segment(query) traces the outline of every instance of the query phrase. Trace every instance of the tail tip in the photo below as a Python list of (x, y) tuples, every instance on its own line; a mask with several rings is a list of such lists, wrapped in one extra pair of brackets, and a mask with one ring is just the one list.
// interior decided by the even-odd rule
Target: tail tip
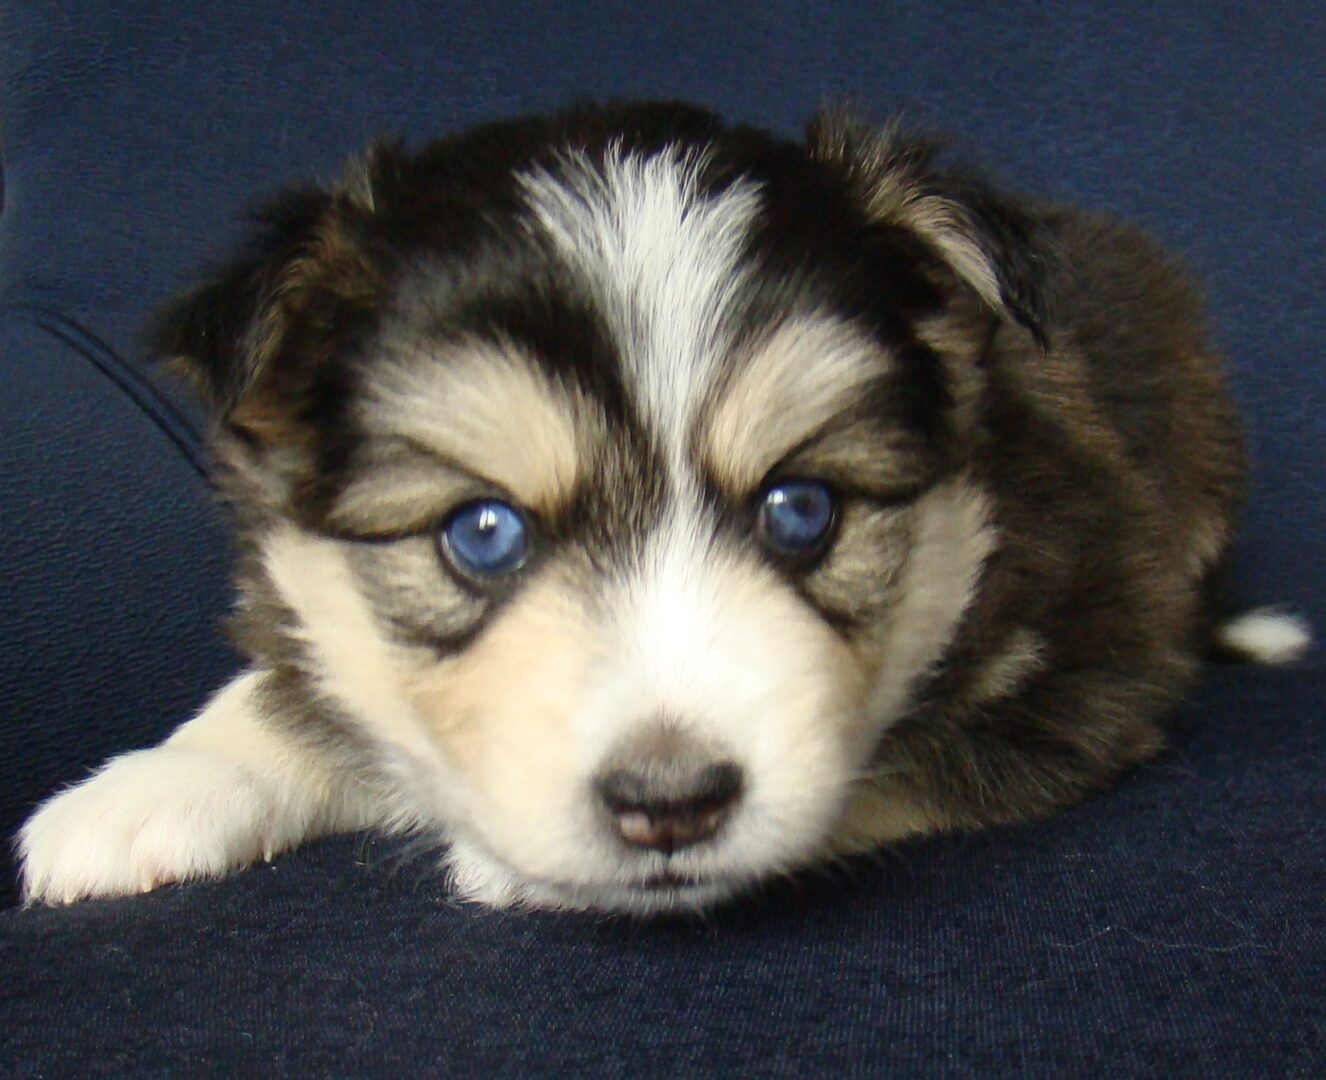
[(1232, 617), (1221, 624), (1216, 630), (1216, 643), (1218, 647), (1245, 661), (1270, 666), (1285, 666), (1301, 660), (1311, 647), (1313, 639), (1310, 624), (1300, 616), (1268, 608), (1254, 610)]

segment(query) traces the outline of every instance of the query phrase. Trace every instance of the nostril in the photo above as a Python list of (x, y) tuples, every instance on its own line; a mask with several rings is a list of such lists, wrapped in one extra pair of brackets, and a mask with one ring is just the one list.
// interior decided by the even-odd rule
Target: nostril
[(723, 762), (680, 774), (674, 769), (614, 769), (602, 776), (595, 785), (600, 799), (612, 815), (617, 830), (626, 841), (635, 845), (670, 852), (708, 838), (716, 832), (741, 792), (742, 772), (734, 763)]
[(702, 771), (697, 784), (696, 799), (703, 803), (720, 806), (725, 806), (733, 801), (741, 790), (741, 771), (735, 764), (727, 762), (709, 766)]
[(648, 814), (682, 813), (725, 806), (735, 798), (741, 787), (741, 771), (731, 762), (708, 766), (688, 776), (681, 777), (643, 770), (615, 769), (600, 778), (596, 785), (600, 797), (612, 812), (642, 812)]
[(648, 799), (644, 777), (640, 774), (624, 769), (615, 769), (598, 779), (594, 785), (602, 802), (614, 813), (624, 813), (644, 806)]

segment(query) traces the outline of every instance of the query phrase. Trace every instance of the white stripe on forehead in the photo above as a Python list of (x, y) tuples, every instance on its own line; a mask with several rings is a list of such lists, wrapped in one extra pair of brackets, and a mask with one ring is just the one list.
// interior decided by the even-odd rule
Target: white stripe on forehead
[(657, 432), (672, 463), (675, 481), (684, 473), (687, 428), (727, 346), (720, 323), (737, 285), (737, 257), (760, 204), (758, 185), (741, 179), (714, 197), (699, 192), (698, 175), (706, 163), (705, 154), (672, 146), (652, 156), (623, 153), (619, 147), (609, 150), (600, 168), (581, 153), (568, 154), (556, 175), (543, 169), (521, 178), (530, 209), (568, 263), (588, 278), (622, 352), (623, 376), (645, 422)]

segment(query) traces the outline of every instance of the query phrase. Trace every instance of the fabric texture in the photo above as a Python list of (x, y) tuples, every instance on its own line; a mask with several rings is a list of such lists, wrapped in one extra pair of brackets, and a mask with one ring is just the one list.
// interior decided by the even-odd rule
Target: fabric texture
[[(741, 120), (793, 134), (819, 104), (847, 95), (875, 116), (905, 107), (914, 123), (941, 129), (1014, 188), (1113, 212), (1142, 224), (1187, 258), (1202, 280), (1250, 432), (1255, 475), (1231, 583), (1238, 602), (1286, 604), (1326, 627), (1326, 505), (1319, 473), (1326, 456), (1326, 246), (1326, 87), (1319, 62), (1326, 12), (1320, 3), (1157, 5), (906, 2), (668, 4), (236, 3), (0, 3), (0, 552), (6, 584), (0, 616), (0, 831), (9, 836), (36, 802), (114, 753), (158, 740), (238, 667), (216, 625), (228, 606), (226, 522), (206, 483), (201, 413), (182, 388), (150, 367), (138, 336), (148, 312), (230, 250), (253, 198), (305, 177), (328, 178), (372, 137), (396, 131), (414, 142), (483, 120), (590, 97), (686, 97)], [(1046, 823), (929, 841), (770, 889), (704, 921), (640, 924), (592, 917), (506, 914), (452, 905), (428, 858), (361, 837), (333, 841), (226, 880), (123, 901), (0, 913), (0, 1073), (15, 1075), (232, 1072), (680, 1075), (1320, 1075), (1326, 1068), (1326, 791), (1321, 783), (1323, 667), (1320, 649), (1293, 673), (1216, 670), (1175, 720), (1174, 751), (1108, 793)]]

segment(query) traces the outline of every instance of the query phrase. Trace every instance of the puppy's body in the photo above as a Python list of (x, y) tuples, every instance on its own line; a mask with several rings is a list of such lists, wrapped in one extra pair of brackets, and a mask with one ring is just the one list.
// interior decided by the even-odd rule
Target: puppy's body
[[(583, 110), (486, 128), (411, 155), (381, 148), (335, 192), (301, 192), (279, 206), (253, 251), (165, 316), (161, 345), (199, 379), (218, 408), (217, 450), (242, 537), (236, 636), (255, 666), (161, 747), (125, 757), (39, 810), (21, 835), (28, 896), (49, 901), (112, 894), (225, 871), (326, 832), (365, 827), (420, 830), (445, 841), (456, 888), (475, 900), (649, 911), (706, 905), (770, 874), (914, 833), (1026, 819), (1079, 799), (1162, 746), (1160, 722), (1216, 634), (1211, 594), (1244, 479), (1239, 429), (1189, 285), (1149, 241), (1112, 222), (1012, 203), (966, 177), (936, 169), (924, 147), (841, 116), (822, 117), (799, 146), (672, 105)], [(1242, 638), (1241, 651), (1281, 660), (1303, 645), (1297, 626), (1280, 645)]]

